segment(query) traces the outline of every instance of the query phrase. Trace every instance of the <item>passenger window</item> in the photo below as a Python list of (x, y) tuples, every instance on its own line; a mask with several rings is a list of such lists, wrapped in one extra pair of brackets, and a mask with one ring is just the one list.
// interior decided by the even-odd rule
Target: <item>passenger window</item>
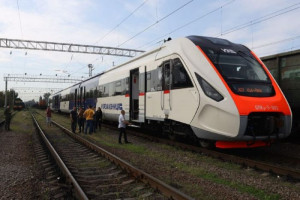
[(154, 85), (153, 83), (154, 87), (154, 91), (161, 91), (162, 89), (163, 72), (163, 66), (159, 66), (156, 71), (157, 71), (157, 79), (153, 81)]
[(152, 85), (151, 82), (151, 71), (146, 72), (147, 74), (147, 81), (146, 85), (147, 89), (147, 92), (150, 92), (151, 90)]
[(121, 95), (122, 89), (121, 85), (121, 81), (117, 81), (116, 83), (115, 81), (115, 91), (114, 96), (117, 95)]
[(163, 90), (167, 90), (171, 89), (170, 86), (171, 82), (171, 78), (170, 74), (171, 76), (170, 70), (171, 70), (170, 66), (170, 62), (168, 62), (164, 64), (164, 73), (163, 75), (164, 79)]
[(177, 89), (184, 88), (193, 87), (193, 85), (189, 76), (182, 63), (179, 58), (177, 58), (173, 60), (172, 77), (172, 89)]

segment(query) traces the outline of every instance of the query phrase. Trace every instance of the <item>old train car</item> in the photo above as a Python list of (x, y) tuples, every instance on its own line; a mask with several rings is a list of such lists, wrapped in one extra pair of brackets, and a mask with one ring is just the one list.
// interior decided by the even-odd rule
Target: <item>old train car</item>
[(262, 57), (261, 59), (268, 68), (271, 73), (281, 88), (287, 99), (290, 105), (293, 112), (293, 120), (292, 135), (295, 135), (300, 132), (300, 50), (294, 50), (296, 51), (291, 51), (283, 53)]

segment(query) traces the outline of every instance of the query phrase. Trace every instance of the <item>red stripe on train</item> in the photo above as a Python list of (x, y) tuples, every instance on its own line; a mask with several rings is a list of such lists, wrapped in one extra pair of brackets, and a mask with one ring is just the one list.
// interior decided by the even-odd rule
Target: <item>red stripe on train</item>
[(274, 141), (253, 141), (255, 142), (249, 141), (217, 141), (215, 145), (216, 145), (217, 148), (248, 148), (252, 148), (266, 146), (270, 146), (270, 144)]

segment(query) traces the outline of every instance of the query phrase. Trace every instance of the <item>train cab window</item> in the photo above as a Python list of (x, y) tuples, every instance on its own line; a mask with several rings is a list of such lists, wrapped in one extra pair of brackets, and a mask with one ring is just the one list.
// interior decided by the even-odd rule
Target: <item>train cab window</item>
[(189, 76), (182, 63), (179, 58), (177, 58), (173, 60), (172, 77), (172, 89), (177, 89), (184, 88), (193, 87), (193, 85)]

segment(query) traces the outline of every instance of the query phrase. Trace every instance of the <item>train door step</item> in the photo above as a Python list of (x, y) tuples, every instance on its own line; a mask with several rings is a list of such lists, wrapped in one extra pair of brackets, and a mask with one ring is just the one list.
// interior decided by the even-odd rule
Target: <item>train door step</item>
[[(135, 128), (140, 128), (142, 127), (134, 124), (131, 124), (127, 126)], [(133, 119), (132, 121), (134, 121)]]

